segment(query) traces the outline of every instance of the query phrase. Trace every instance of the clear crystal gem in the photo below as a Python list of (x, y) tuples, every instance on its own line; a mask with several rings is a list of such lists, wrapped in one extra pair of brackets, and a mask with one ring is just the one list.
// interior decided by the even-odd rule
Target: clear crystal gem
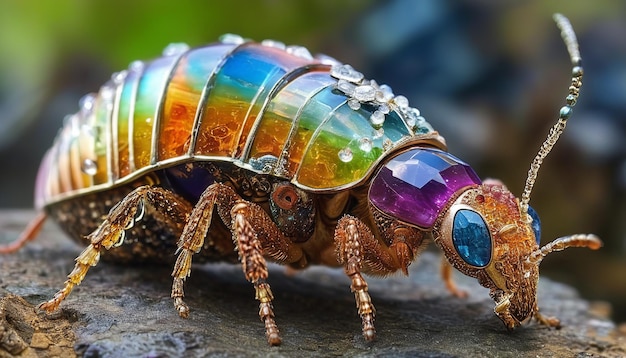
[(228, 44), (239, 45), (245, 42), (245, 40), (241, 36), (234, 34), (227, 33), (220, 36), (219, 41), (225, 44)]
[(363, 151), (368, 153), (372, 150), (373, 146), (373, 140), (367, 137), (363, 137), (359, 139), (359, 148)]
[(387, 85), (382, 84), (384, 85), (379, 86), (379, 90), (376, 95), (376, 99), (377, 101), (382, 103), (386, 103), (390, 101), (394, 98), (394, 95), (392, 89)]
[(342, 79), (340, 79), (337, 84), (337, 88), (344, 93), (349, 96), (352, 96), (356, 87), (356, 85), (352, 83)]
[(111, 82), (106, 83), (108, 84), (103, 85), (100, 89), (100, 95), (102, 99), (106, 101), (110, 101), (114, 99), (116, 89)]
[(81, 109), (81, 116), (86, 117), (90, 116), (93, 111), (95, 103), (96, 97), (97, 96), (93, 93), (89, 93), (81, 98), (79, 101), (79, 105)]
[(393, 141), (390, 140), (392, 139), (386, 138), (383, 141), (383, 148), (385, 151), (390, 150), (393, 146)]
[(348, 106), (353, 110), (358, 110), (361, 108), (361, 104), (358, 100), (354, 99), (349, 99), (347, 102)]
[(376, 91), (374, 87), (370, 85), (363, 85), (361, 86), (357, 86), (354, 91), (354, 98), (361, 102), (366, 102), (373, 101), (375, 98)]
[(338, 153), (339, 159), (343, 162), (350, 162), (353, 158), (353, 154), (350, 148), (342, 148)]
[(418, 123), (420, 115), (420, 111), (418, 109), (409, 107), (407, 110), (403, 112), (405, 119), (406, 122), (409, 127), (413, 127)]
[(370, 120), (371, 124), (375, 127), (379, 127), (382, 126), (385, 120), (385, 114), (384, 114), (378, 110), (377, 110), (370, 115)]
[(133, 72), (138, 72), (142, 71), (145, 65), (143, 61), (138, 60), (131, 62), (129, 65), (129, 70)]
[(122, 71), (116, 72), (112, 74), (111, 79), (112, 80), (114, 84), (118, 85), (122, 84), (125, 79), (127, 76), (128, 71), (124, 70)]
[(409, 105), (408, 99), (404, 96), (400, 95), (398, 96), (396, 96), (393, 100), (396, 105), (403, 111), (407, 109)]
[(342, 79), (354, 83), (358, 83), (365, 78), (363, 74), (353, 69), (350, 65), (345, 64), (343, 65), (332, 66), (330, 74), (333, 78)]
[(86, 159), (82, 161), (81, 169), (84, 173), (88, 175), (93, 176), (97, 173), (98, 169), (97, 163), (94, 160), (90, 159)]
[(308, 49), (302, 46), (288, 46), (286, 49), (287, 52), (294, 55), (308, 60), (312, 60), (314, 58), (311, 54)]
[(265, 39), (267, 40), (264, 40), (260, 43), (264, 46), (271, 47), (281, 49), (283, 50), (286, 49), (286, 45), (282, 42), (270, 39)]
[(164, 49), (162, 53), (163, 56), (175, 56), (180, 55), (189, 50), (191, 48), (185, 43), (169, 43)]

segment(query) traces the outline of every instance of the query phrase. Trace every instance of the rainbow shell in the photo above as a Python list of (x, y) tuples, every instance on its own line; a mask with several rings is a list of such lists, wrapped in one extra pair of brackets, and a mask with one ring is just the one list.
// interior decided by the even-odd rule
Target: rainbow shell
[(395, 96), (389, 87), (365, 79), (361, 73), (326, 56), (313, 56), (303, 47), (293, 46), (287, 47), (277, 41), (249, 42), (235, 35), (226, 35), (218, 43), (191, 49), (183, 44), (173, 44), (164, 49), (163, 56), (150, 62), (135, 61), (125, 70), (114, 74), (98, 93), (84, 96), (79, 113), (68, 116), (52, 147), (45, 156), (39, 172), (36, 189), (36, 207), (40, 208), (56, 202), (128, 183), (150, 172), (185, 163), (203, 161), (228, 162), (257, 173), (272, 175), (289, 180), (302, 189), (321, 192), (349, 188), (363, 182), (387, 153), (418, 142), (425, 142), (440, 148), (446, 147), (443, 140), (403, 96)]

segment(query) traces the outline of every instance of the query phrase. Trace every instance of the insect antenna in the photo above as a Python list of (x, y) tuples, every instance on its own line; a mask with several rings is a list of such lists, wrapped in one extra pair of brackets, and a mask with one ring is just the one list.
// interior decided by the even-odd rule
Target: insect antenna
[[(533, 221), (528, 212), (529, 202), (532, 189), (537, 177), (538, 171), (543, 161), (556, 143), (563, 131), (577, 101), (582, 84), (583, 70), (576, 36), (568, 19), (564, 16), (557, 13), (553, 17), (557, 25), (561, 31), (561, 35), (569, 53), (572, 64), (572, 77), (569, 92), (566, 98), (566, 105), (560, 109), (558, 120), (550, 130), (547, 138), (543, 143), (531, 164), (520, 202), (520, 211), (523, 218), (529, 223)], [(525, 262), (526, 265), (538, 265), (548, 253), (564, 250), (569, 247), (586, 247), (596, 251), (604, 244), (596, 235), (577, 234), (559, 238), (530, 253)]]
[(599, 249), (603, 244), (601, 240), (596, 236), (592, 234), (577, 234), (559, 238), (545, 245), (539, 249), (532, 252), (527, 259), (527, 263), (535, 265), (539, 264), (545, 256), (552, 252), (561, 251), (569, 247), (586, 247), (595, 250)]
[(561, 35), (566, 46), (572, 63), (572, 77), (569, 92), (566, 98), (566, 105), (560, 109), (558, 120), (550, 130), (547, 138), (540, 147), (539, 151), (533, 160), (530, 167), (520, 202), (520, 211), (522, 216), (528, 222), (533, 221), (528, 213), (528, 208), (530, 199), (530, 195), (538, 174), (539, 169), (544, 160), (558, 140), (565, 128), (567, 121), (571, 115), (573, 106), (576, 104), (582, 84), (583, 69), (577, 39), (569, 20), (564, 16), (557, 13), (552, 17), (561, 31)]

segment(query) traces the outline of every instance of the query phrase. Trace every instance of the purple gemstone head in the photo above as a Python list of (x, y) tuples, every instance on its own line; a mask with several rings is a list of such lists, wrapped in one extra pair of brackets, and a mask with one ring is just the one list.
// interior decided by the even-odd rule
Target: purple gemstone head
[(371, 203), (383, 212), (400, 220), (424, 228), (432, 227), (440, 212), (455, 193), (465, 187), (481, 184), (481, 181), (473, 170), (465, 163), (447, 152), (431, 148), (416, 148), (399, 154), (388, 161), (374, 177), (369, 192), (369, 199)]

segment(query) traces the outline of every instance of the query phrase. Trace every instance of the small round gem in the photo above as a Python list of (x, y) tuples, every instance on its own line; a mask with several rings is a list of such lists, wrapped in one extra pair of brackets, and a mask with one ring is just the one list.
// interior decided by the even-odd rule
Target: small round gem
[(393, 141), (390, 140), (392, 139), (386, 138), (385, 138), (383, 142), (383, 148), (385, 151), (390, 150), (393, 146)]
[(264, 46), (271, 47), (281, 49), (286, 49), (286, 45), (282, 42), (270, 39), (265, 39), (267, 40), (264, 40), (260, 43)]
[(93, 112), (96, 99), (96, 95), (92, 93), (89, 93), (81, 98), (79, 101), (79, 105), (81, 109), (80, 111), (82, 116), (85, 118), (90, 116)]
[(472, 210), (466, 209), (462, 209), (457, 211), (454, 217), (453, 222), (452, 238), (453, 244), (459, 255), (464, 261), (470, 265), (478, 267), (484, 267), (491, 261), (491, 249), (492, 245), (489, 230), (484, 220), (479, 214)]
[(583, 74), (583, 68), (580, 66), (574, 66), (572, 70), (572, 75), (576, 77), (584, 75)]
[(95, 103), (96, 96), (94, 93), (90, 93), (85, 95), (79, 100), (79, 106), (84, 110), (88, 111), (93, 110), (94, 103)]
[(244, 43), (245, 41), (241, 36), (234, 34), (228, 34), (228, 33), (223, 35), (219, 38), (220, 42), (224, 43), (225, 44), (229, 44), (238, 45)]
[(376, 91), (374, 87), (370, 85), (360, 85), (362, 86), (357, 86), (354, 91), (354, 95), (353, 95), (355, 99), (361, 102), (367, 102), (372, 101), (375, 99)]
[(164, 49), (162, 53), (163, 56), (175, 56), (180, 55), (189, 50), (191, 48), (185, 43), (169, 43)]
[(571, 116), (572, 110), (573, 109), (569, 106), (563, 106), (560, 110), (559, 116), (561, 117), (559, 118), (567, 119)]
[(373, 140), (368, 137), (363, 137), (359, 139), (359, 148), (363, 151), (368, 153), (372, 150), (373, 146)]
[(131, 62), (129, 65), (129, 70), (133, 72), (137, 72), (142, 71), (145, 65), (143, 61), (138, 60)]
[(399, 95), (400, 96), (396, 96), (394, 99), (395, 104), (402, 110), (406, 110), (408, 108), (409, 104), (408, 100), (405, 96)]
[(94, 160), (90, 159), (84, 159), (82, 165), (81, 164), (81, 169), (84, 173), (88, 175), (93, 176), (97, 173), (98, 169), (97, 164)]
[(382, 103), (385, 103), (391, 101), (394, 97), (393, 91), (392, 90), (390, 86), (384, 84), (379, 86), (379, 90), (377, 94), (376, 100)]
[(330, 75), (335, 78), (339, 79), (343, 79), (353, 83), (358, 83), (364, 78), (363, 74), (355, 70), (349, 65), (345, 64), (346, 65), (341, 65), (333, 66), (331, 69)]
[(118, 85), (122, 84), (126, 77), (128, 72), (125, 70), (122, 71), (113, 73), (112, 77), (111, 75), (111, 80), (112, 80), (114, 84)]
[(375, 110), (370, 117), (370, 121), (373, 126), (377, 128), (378, 127), (382, 126), (385, 120), (385, 115), (381, 112), (379, 110)]
[(420, 112), (418, 109), (414, 108), (406, 108), (408, 109), (404, 112), (406, 123), (409, 127), (413, 128), (418, 123), (418, 119), (420, 116)]
[(312, 60), (314, 58), (311, 54), (308, 49), (302, 46), (288, 46), (286, 49), (287, 52), (294, 55), (308, 60)]
[(566, 98), (566, 102), (567, 102), (569, 106), (574, 106), (576, 103), (576, 96), (572, 94), (569, 94)]
[(342, 79), (339, 79), (337, 83), (337, 88), (345, 94), (349, 96), (352, 96), (356, 87), (356, 85), (346, 80)]
[(100, 91), (100, 95), (103, 100), (108, 101), (112, 100), (114, 98), (115, 92), (115, 87), (113, 87), (111, 82), (109, 82), (101, 87)]
[(339, 159), (343, 162), (350, 162), (353, 158), (353, 154), (350, 148), (342, 148), (338, 153)]
[(360, 109), (361, 108), (361, 104), (358, 100), (354, 99), (349, 99), (347, 103), (350, 109), (355, 110), (355, 111)]
[(374, 139), (377, 139), (383, 137), (384, 133), (384, 129), (383, 128), (379, 128), (374, 130), (372, 135)]

